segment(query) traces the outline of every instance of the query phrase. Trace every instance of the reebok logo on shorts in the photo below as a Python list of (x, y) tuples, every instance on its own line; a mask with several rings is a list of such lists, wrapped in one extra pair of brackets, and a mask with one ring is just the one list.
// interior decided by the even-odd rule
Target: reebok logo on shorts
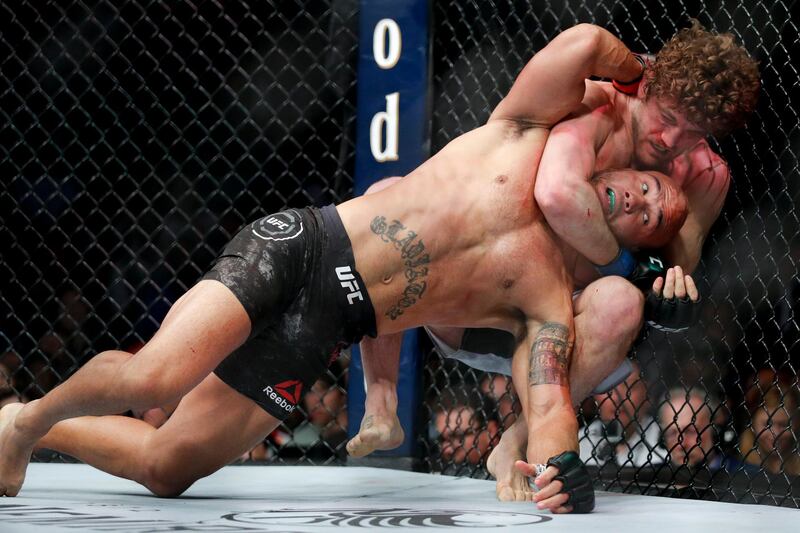
[(300, 399), (302, 387), (302, 383), (297, 380), (289, 380), (276, 384), (275, 388), (279, 394), (288, 400), (296, 404)]
[(341, 283), (342, 287), (349, 291), (347, 295), (348, 302), (351, 306), (356, 299), (364, 301), (359, 285), (349, 266), (344, 266), (340, 267), (336, 267), (335, 270), (337, 276)]
[(276, 384), (274, 388), (268, 385), (262, 391), (274, 402), (289, 413), (292, 413), (300, 399), (302, 388), (302, 382), (295, 380), (289, 380)]
[(296, 212), (290, 210), (267, 216), (253, 223), (252, 231), (254, 235), (262, 239), (278, 241), (287, 240), (294, 238), (301, 234), (303, 230), (302, 221), (300, 217)]

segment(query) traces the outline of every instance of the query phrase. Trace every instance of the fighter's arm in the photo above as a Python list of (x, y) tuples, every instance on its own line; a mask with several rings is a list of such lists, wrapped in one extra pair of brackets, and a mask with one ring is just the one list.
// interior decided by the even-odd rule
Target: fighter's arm
[[(365, 413), (361, 423), (359, 433), (347, 443), (347, 451), (351, 456), (361, 457), (370, 453), (377, 448), (384, 449), (388, 446), (397, 446), (402, 440), (402, 429), (396, 415), (397, 405), (397, 385), (403, 332), (373, 338), (365, 337), (360, 344), (361, 355), (366, 393), (365, 398)], [(401, 177), (389, 177), (374, 183), (365, 191), (365, 195), (374, 194), (389, 187), (401, 179)], [(381, 434), (379, 425), (386, 427), (388, 422), (394, 422), (393, 435)], [(375, 435), (383, 435), (384, 441), (376, 440)]]
[(619, 254), (619, 246), (605, 219), (603, 208), (590, 181), (598, 161), (597, 153), (614, 127), (613, 115), (608, 112), (608, 106), (600, 106), (594, 110), (564, 121), (554, 127), (547, 140), (537, 174), (534, 192), (537, 203), (553, 231), (566, 242), (595, 265), (605, 265), (611, 263)]
[(567, 450), (577, 451), (577, 424), (570, 396), (568, 372), (574, 341), (573, 317), (562, 314), (550, 314), (550, 319), (528, 321), (528, 333), (519, 345), (513, 357), (512, 375), (515, 388), (518, 392), (527, 424), (529, 438), (527, 452), (528, 463), (543, 464), (551, 457)]
[(577, 422), (571, 399), (568, 375), (574, 340), (574, 327), (571, 296), (565, 284), (553, 278), (545, 294), (538, 290), (530, 309), (524, 311), (529, 318), (526, 325), (526, 333), (514, 354), (512, 373), (513, 382), (522, 404), (528, 432), (527, 462), (518, 461), (516, 467), (526, 475), (535, 478), (536, 465), (547, 465), (561, 462), (561, 467), (547, 467), (546, 474), (550, 477), (547, 483), (539, 485), (545, 497), (538, 500), (540, 509), (549, 509), (557, 513), (574, 511), (589, 512), (594, 506), (594, 493), (586, 470), (578, 455)]
[(711, 150), (704, 139), (691, 150), (679, 156), (671, 163), (670, 174), (676, 182), (683, 184), (683, 189), (687, 196), (689, 207), (687, 218), (678, 235), (662, 251), (669, 264), (681, 266), (686, 273), (691, 273), (699, 263), (705, 239), (721, 211), (730, 185), (730, 174), (728, 166), (722, 157)]
[(502, 120), (523, 121), (533, 126), (550, 127), (573, 111), (583, 100), (585, 89), (585, 80), (591, 76), (621, 79), (633, 79), (641, 74), (642, 66), (623, 43), (605, 29), (590, 24), (580, 24), (562, 32), (532, 58), (520, 73), (509, 92), (492, 113), (490, 120)]

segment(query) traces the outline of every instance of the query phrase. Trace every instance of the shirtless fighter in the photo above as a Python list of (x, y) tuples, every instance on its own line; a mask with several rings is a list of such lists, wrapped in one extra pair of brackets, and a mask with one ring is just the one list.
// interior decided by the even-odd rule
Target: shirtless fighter
[[(656, 280), (648, 296), (647, 321), (660, 329), (682, 329), (695, 321), (699, 294), (689, 273), (697, 266), (704, 239), (721, 210), (731, 179), (725, 161), (710, 149), (703, 137), (711, 133), (719, 137), (742, 125), (754, 108), (759, 88), (757, 64), (730, 35), (707, 32), (695, 20), (691, 27), (677, 33), (654, 58), (643, 58), (641, 75), (628, 82), (588, 82), (582, 107), (551, 130), (536, 178), (535, 197), (553, 231), (600, 268), (580, 268), (575, 286), (588, 288), (574, 300), (576, 345), (569, 379), (576, 404), (593, 390), (609, 389), (626, 378), (626, 355), (642, 324), (643, 294), (617, 276), (597, 279), (600, 274), (617, 274), (629, 278), (645, 291)], [(681, 186), (691, 202), (688, 217), (678, 236), (660, 251), (674, 268), (666, 271), (637, 266), (629, 251), (619, 246), (604, 220), (590, 214), (600, 213), (590, 178), (599, 169), (627, 166), (662, 169)], [(362, 344), (365, 374), (369, 385), (364, 419), (360, 433), (347, 444), (351, 455), (363, 456), (375, 449), (389, 449), (402, 442), (402, 430), (395, 415), (396, 395), (394, 388), (400, 337), (367, 339)], [(439, 350), (483, 370), (507, 372), (514, 341), (511, 335), (475, 329), (428, 327)], [(507, 432), (489, 460), (489, 468), (497, 479), (499, 499), (530, 499), (527, 482), (511, 467), (525, 445), (512, 437), (525, 438), (526, 432), (516, 427)], [(390, 178), (372, 186), (375, 192), (400, 178)], [(646, 196), (645, 185), (632, 196)], [(615, 203), (627, 202), (627, 198), (614, 198)]]
[[(367, 336), (387, 335), (426, 323), (499, 328), (513, 332), (520, 341), (513, 360), (513, 375), (528, 425), (527, 461), (533, 465), (550, 464), (564, 482), (564, 493), (571, 498), (564, 511), (588, 512), (594, 505), (593, 489), (577, 453), (577, 425), (566, 376), (574, 338), (570, 269), (576, 254), (550, 231), (534, 198), (535, 176), (550, 128), (581, 104), (587, 76), (635, 78), (642, 68), (618, 39), (597, 26), (579, 25), (562, 33), (532, 59), (521, 74), (523, 93), (515, 86), (495, 110), (487, 124), (459, 137), (389, 190), (321, 209), (289, 210), (254, 221), (233, 238), (210, 271), (173, 306), (156, 335), (134, 355), (118, 351), (102, 352), (44, 397), (24, 405), (12, 404), (0, 412), (0, 494), (12, 496), (19, 492), (32, 450), (38, 445), (67, 453), (110, 473), (135, 480), (161, 496), (177, 496), (198, 479), (231, 462), (266, 436), (294, 409), (303, 388), (307, 388), (346, 345)], [(686, 218), (686, 199), (666, 175), (628, 170), (606, 173), (594, 181), (597, 197), (614, 233), (622, 241), (668, 242)], [(114, 414), (169, 404), (181, 398), (171, 418), (157, 429), (139, 420)], [(612, 208), (607, 190), (630, 191), (645, 182), (653, 193), (634, 209)], [(643, 214), (655, 222), (643, 228)]]

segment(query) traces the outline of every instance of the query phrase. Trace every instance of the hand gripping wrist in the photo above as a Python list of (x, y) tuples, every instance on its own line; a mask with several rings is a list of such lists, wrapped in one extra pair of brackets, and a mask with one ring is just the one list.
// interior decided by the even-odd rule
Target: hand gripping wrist
[(640, 54), (633, 54), (634, 58), (642, 65), (642, 72), (635, 78), (629, 81), (622, 81), (614, 79), (612, 81), (612, 85), (621, 93), (631, 96), (636, 96), (645, 71), (646, 65), (645, 59)]
[(605, 265), (595, 265), (595, 269), (603, 276), (615, 275), (627, 278), (633, 273), (636, 267), (637, 261), (629, 251), (623, 248), (620, 248), (619, 252), (614, 260)]
[(549, 459), (546, 466), (555, 466), (559, 471), (558, 475), (553, 479), (564, 483), (561, 492), (569, 496), (567, 504), (573, 507), (573, 513), (587, 513), (593, 511), (595, 504), (595, 496), (590, 476), (584, 463), (575, 451), (566, 451)]

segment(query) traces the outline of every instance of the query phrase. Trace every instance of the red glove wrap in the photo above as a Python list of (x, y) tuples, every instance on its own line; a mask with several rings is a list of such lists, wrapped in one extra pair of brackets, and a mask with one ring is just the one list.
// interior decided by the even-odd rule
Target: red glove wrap
[(630, 96), (636, 96), (641, 82), (642, 81), (646, 65), (645, 59), (640, 54), (633, 54), (634, 58), (642, 65), (642, 71), (639, 76), (629, 81), (622, 81), (614, 79), (612, 80), (612, 84), (617, 91)]

